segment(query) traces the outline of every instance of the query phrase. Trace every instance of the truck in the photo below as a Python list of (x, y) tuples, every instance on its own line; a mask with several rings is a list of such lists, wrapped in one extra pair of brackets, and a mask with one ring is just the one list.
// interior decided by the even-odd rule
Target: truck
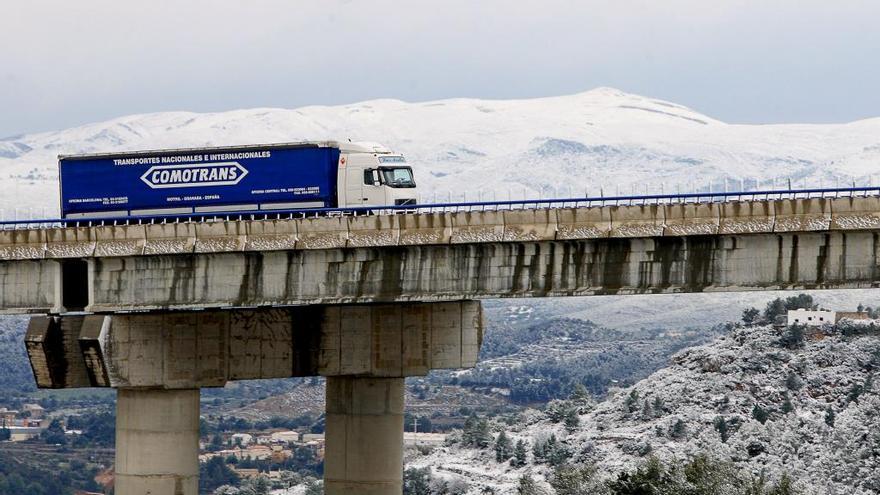
[(403, 156), (379, 144), (330, 141), (314, 141), (258, 145), (157, 150), (59, 156), (59, 172), (61, 217), (68, 220), (91, 219), (197, 217), (201, 215), (242, 212), (275, 212), (324, 208), (361, 208), (417, 204), (417, 190), (412, 170)]

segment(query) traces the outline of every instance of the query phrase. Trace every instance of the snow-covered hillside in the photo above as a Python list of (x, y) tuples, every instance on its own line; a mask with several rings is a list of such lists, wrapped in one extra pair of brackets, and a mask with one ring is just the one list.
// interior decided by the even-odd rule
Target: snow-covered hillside
[(130, 116), (58, 131), (0, 139), (0, 207), (7, 218), (18, 207), (18, 216), (26, 215), (26, 208), (36, 208), (35, 216), (57, 208), (56, 160), (57, 154), (335, 139), (378, 141), (406, 154), (414, 165), (425, 201), (450, 198), (466, 199), (576, 195), (617, 191), (706, 188), (710, 181), (714, 188), (735, 187), (743, 180), (749, 188), (757, 181), (791, 177), (796, 184), (855, 180), (866, 184), (880, 164), (880, 118), (839, 125), (729, 125), (679, 105), (605, 87), (574, 95), (524, 100), (454, 99), (416, 103), (378, 99), (349, 105), (277, 109), (265, 108), (213, 113), (170, 112)]
[[(744, 309), (751, 307), (764, 308), (768, 301), (778, 297), (784, 298), (791, 296), (792, 292), (776, 291), (763, 292), (750, 292), (673, 294), (658, 294), (627, 296), (598, 296), (494, 300), (483, 304), (491, 321), (519, 322), (528, 325), (537, 323), (550, 318), (573, 318), (593, 321), (605, 327), (621, 329), (658, 328), (707, 328), (717, 323), (739, 320)], [(811, 295), (824, 308), (840, 311), (854, 311), (859, 304), (875, 307), (880, 306), (880, 296), (875, 289), (802, 291)]]
[[(738, 328), (713, 343), (681, 351), (668, 366), (627, 390), (622, 390), (579, 417), (579, 425), (573, 428), (552, 419), (552, 415), (534, 412), (504, 427), (513, 441), (522, 440), (532, 447), (554, 435), (565, 448), (566, 463), (596, 465), (605, 477), (629, 470), (652, 455), (666, 461), (686, 459), (698, 454), (734, 464), (739, 472), (776, 479), (786, 472), (796, 480), (800, 493), (815, 495), (866, 495), (880, 492), (880, 394), (874, 376), (880, 367), (880, 336), (874, 331), (862, 336), (827, 333), (823, 338), (807, 337), (805, 341), (771, 327)], [(553, 468), (529, 455), (527, 465), (516, 468), (497, 462), (491, 449), (482, 450), (453, 444), (427, 453), (411, 453), (407, 465), (415, 467), (429, 466), (435, 476), (464, 480), (475, 494), (485, 485), (496, 486), (496, 493), (514, 493), (518, 478), (527, 472), (539, 479), (551, 476)]]

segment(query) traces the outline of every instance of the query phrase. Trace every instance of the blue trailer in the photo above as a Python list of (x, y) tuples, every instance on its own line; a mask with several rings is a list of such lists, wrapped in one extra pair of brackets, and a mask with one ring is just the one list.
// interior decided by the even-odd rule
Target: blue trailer
[(59, 156), (59, 170), (62, 219), (71, 219), (138, 217), (166, 217), (204, 213), (290, 210), (415, 203), (415, 185), (411, 169), (402, 157), (378, 145), (328, 141), (247, 146), (145, 151), (121, 153)]

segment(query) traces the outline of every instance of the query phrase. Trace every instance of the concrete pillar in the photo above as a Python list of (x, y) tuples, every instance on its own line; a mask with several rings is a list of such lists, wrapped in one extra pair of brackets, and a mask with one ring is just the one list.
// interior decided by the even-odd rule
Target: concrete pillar
[(117, 397), (115, 483), (115, 495), (198, 495), (198, 483), (199, 467), (198, 459), (199, 425), (199, 389), (168, 390), (146, 389), (119, 389)]
[(324, 488), (326, 495), (358, 494), (363, 495), (400, 495), (402, 491), (404, 384), (404, 378), (385, 378), (339, 376), (327, 378), (326, 399), (325, 465)]

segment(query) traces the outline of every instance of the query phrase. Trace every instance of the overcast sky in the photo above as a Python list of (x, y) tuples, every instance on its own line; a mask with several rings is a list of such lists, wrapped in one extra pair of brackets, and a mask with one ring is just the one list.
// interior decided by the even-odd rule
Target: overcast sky
[(281, 107), (347, 103), (384, 96), (414, 101), (463, 96), (500, 99), (570, 94), (603, 85), (681, 103), (727, 122), (844, 122), (880, 114), (880, 2), (864, 0), (691, 0), (489, 1), (177, 0), (173, 1), (65, 0), (4, 0), (0, 10), (0, 136), (63, 128), (128, 114), (172, 110), (214, 111), (262, 106)]

